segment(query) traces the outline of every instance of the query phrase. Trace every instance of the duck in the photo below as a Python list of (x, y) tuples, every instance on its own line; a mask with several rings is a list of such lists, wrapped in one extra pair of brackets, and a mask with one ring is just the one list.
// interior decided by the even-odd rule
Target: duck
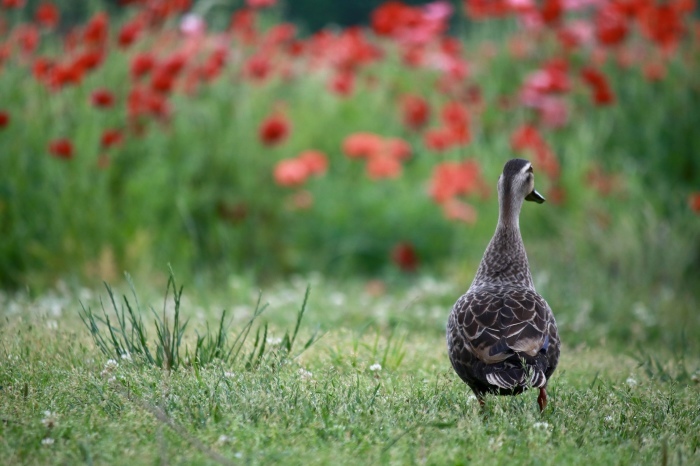
[(449, 316), (446, 328), (447, 349), (452, 366), (459, 377), (467, 384), (483, 408), (485, 394), (517, 395), (531, 388), (539, 388), (538, 403), (541, 412), (545, 410), (547, 403), (547, 384), (557, 366), (560, 353), (560, 340), (554, 315), (549, 305), (535, 288), (519, 226), (520, 212), (525, 200), (541, 204), (546, 200), (535, 188), (533, 164), (523, 159), (512, 159), (506, 162), (498, 181), (499, 216), (495, 232), (487, 247), (470, 287), (455, 303)]

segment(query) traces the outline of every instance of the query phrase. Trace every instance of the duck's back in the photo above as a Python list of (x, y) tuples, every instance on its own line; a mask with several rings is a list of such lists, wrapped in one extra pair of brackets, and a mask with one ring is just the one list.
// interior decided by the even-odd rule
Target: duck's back
[(555, 320), (547, 303), (533, 288), (504, 286), (474, 286), (456, 302), (448, 321), (447, 332), (448, 351), (453, 367), (461, 378), (477, 393), (518, 393), (530, 386), (542, 387), (557, 366), (559, 355), (559, 339)]

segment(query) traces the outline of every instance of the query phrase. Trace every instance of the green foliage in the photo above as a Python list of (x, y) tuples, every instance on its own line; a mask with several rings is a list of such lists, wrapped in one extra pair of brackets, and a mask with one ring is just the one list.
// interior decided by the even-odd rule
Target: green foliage
[[(142, 319), (143, 312), (133, 284), (127, 275), (133, 296), (134, 306), (125, 295), (122, 307), (117, 306), (112, 288), (105, 284), (117, 323), (114, 326), (101, 300), (102, 316), (96, 315), (81, 303), (82, 309), (79, 313), (80, 318), (89, 330), (95, 344), (105, 356), (114, 361), (134, 358), (138, 362), (171, 371), (183, 365), (192, 366), (196, 370), (215, 362), (235, 366), (242, 353), (251, 329), (268, 305), (261, 305), (262, 294), (259, 294), (253, 314), (230, 343), (228, 338), (230, 323), (226, 323), (226, 310), (222, 311), (215, 334), (211, 332), (208, 324), (205, 334), (197, 334), (192, 358), (188, 347), (184, 349), (184, 357), (180, 356), (188, 321), (181, 322), (181, 302), (183, 287), (177, 288), (174, 275), (171, 269), (166, 288), (161, 316), (151, 307), (157, 337), (154, 342), (155, 350), (149, 347), (148, 331)], [(268, 323), (258, 326), (253, 344), (249, 350), (244, 365), (247, 369), (257, 368), (265, 356), (274, 351), (276, 359), (291, 357), (293, 349), (305, 311), (310, 291), (307, 287), (302, 306), (298, 312), (293, 332), (286, 332), (278, 348), (266, 350)], [(297, 357), (318, 340), (316, 331), (304, 344), (300, 352), (293, 356)], [(171, 325), (167, 303), (171, 292), (173, 303)]]
[[(0, 457), (12, 464), (80, 463), (107, 464), (121, 463), (254, 464), (357, 464), (358, 460), (374, 464), (590, 464), (592, 458), (604, 464), (696, 464), (700, 458), (697, 395), (700, 365), (696, 341), (688, 340), (679, 351), (671, 352), (662, 344), (644, 343), (637, 359), (628, 356), (629, 348), (600, 340), (588, 346), (564, 325), (562, 360), (548, 386), (550, 404), (540, 415), (533, 391), (514, 397), (487, 397), (483, 410), (454, 373), (445, 354), (444, 323), (450, 305), (442, 302), (457, 291), (425, 282), (372, 298), (364, 294), (360, 283), (333, 284), (315, 280), (313, 296), (307, 295), (301, 313), (293, 304), (306, 285), (279, 283), (265, 291), (271, 303), (264, 311), (269, 325), (259, 325), (254, 333), (247, 322), (264, 306), (259, 305), (248, 315), (222, 317), (213, 290), (200, 290), (202, 296), (181, 300), (181, 318), (192, 328), (208, 329), (197, 336), (183, 335), (183, 346), (205, 339), (202, 347), (218, 354), (205, 363), (181, 363), (177, 370), (165, 371), (134, 351), (131, 359), (112, 358), (128, 347), (139, 348), (139, 335), (123, 337), (119, 323), (114, 323), (117, 349), (103, 322), (95, 320), (104, 335), (103, 341), (76, 327), (77, 298), (61, 293), (30, 297), (1, 295), (0, 344), (0, 436)], [(112, 321), (136, 319), (154, 312), (145, 305), (123, 306)], [(252, 285), (242, 282), (222, 293), (224, 300), (260, 295)], [(299, 355), (310, 332), (306, 323), (318, 323), (327, 330), (325, 337)], [(236, 340), (247, 340), (236, 359), (224, 357)], [(182, 289), (169, 283), (169, 301)], [(273, 347), (284, 358), (266, 357)], [(83, 290), (81, 301), (98, 300)], [(151, 302), (149, 289), (138, 299)], [(429, 309), (438, 304), (440, 310), (435, 316)], [(150, 332), (157, 323), (143, 322)], [(204, 322), (216, 322), (211, 332)], [(102, 353), (100, 340), (111, 352)], [(56, 315), (57, 302), (64, 312)], [(288, 336), (273, 341), (274, 334)]]

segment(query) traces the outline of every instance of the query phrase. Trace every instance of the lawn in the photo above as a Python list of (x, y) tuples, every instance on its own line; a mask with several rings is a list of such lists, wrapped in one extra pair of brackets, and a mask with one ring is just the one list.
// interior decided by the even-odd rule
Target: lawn
[[(182, 297), (179, 314), (188, 320), (181, 348), (182, 365), (175, 370), (160, 368), (134, 353), (114, 360), (99, 351), (79, 316), (82, 304), (101, 316), (100, 300), (109, 302), (107, 291), (65, 290), (34, 297), (3, 296), (4, 317), (0, 333), (0, 389), (4, 400), (0, 408), (0, 455), (10, 464), (154, 464), (330, 464), (504, 464), (695, 464), (700, 457), (698, 359), (695, 352), (673, 353), (663, 346), (649, 345), (634, 349), (620, 342), (587, 344), (564, 327), (562, 360), (549, 386), (550, 404), (540, 415), (534, 391), (515, 397), (488, 397), (484, 409), (453, 372), (447, 357), (443, 331), (451, 300), (459, 290), (454, 284), (425, 277), (394, 285), (379, 282), (329, 283), (316, 276), (273, 286), (262, 298), (270, 305), (254, 323), (238, 358), (216, 358), (200, 366), (190, 360), (198, 335), (215, 334), (223, 306), (234, 313), (227, 333), (232, 341), (254, 313), (258, 290), (244, 280), (233, 280), (217, 297)], [(312, 289), (292, 352), (283, 351), (285, 332), (292, 333), (304, 296), (307, 281)], [(143, 313), (150, 351), (157, 347), (153, 314)], [(161, 312), (164, 301), (153, 292), (139, 299)], [(254, 335), (268, 323), (263, 352)], [(115, 311), (106, 305), (107, 313), (114, 323)], [(171, 296), (168, 307), (171, 317), (175, 306)], [(302, 346), (315, 334), (314, 342), (306, 349)], [(125, 295), (135, 302), (127, 285)]]

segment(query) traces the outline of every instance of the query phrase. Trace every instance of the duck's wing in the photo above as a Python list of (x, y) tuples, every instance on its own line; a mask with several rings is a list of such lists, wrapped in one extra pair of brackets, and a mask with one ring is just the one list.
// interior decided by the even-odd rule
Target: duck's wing
[[(548, 363), (541, 367), (547, 358), (537, 357), (546, 354), (556, 345), (557, 360), (559, 342), (553, 315), (546, 301), (532, 289), (513, 290), (483, 289), (466, 293), (455, 305), (450, 322), (453, 337), (463, 342), (459, 358), (466, 362), (491, 384), (507, 388), (520, 384), (524, 374), (518, 367), (522, 368), (523, 363), (541, 368), (542, 376), (533, 374), (532, 385), (539, 385), (546, 382), (544, 376), (548, 371)], [(497, 381), (499, 376), (510, 378), (504, 370), (512, 367), (514, 381)]]

